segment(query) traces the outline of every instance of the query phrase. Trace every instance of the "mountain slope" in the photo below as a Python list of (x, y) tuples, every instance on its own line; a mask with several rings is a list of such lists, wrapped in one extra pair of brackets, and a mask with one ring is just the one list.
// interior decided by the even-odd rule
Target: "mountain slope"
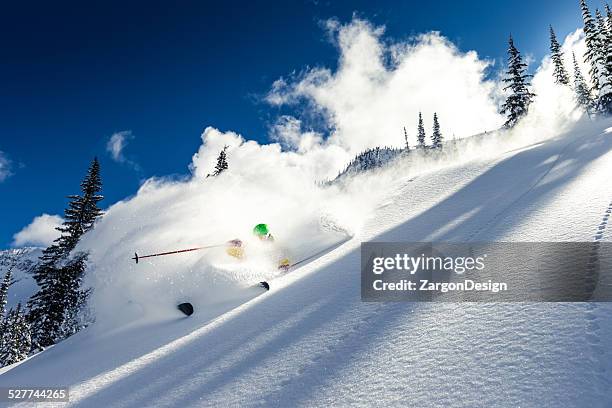
[(430, 406), (610, 406), (611, 399), (612, 346), (603, 342), (612, 335), (612, 304), (521, 304), (363, 303), (360, 299), (360, 241), (588, 241), (611, 238), (604, 222), (612, 200), (612, 187), (608, 176), (612, 168), (612, 131), (601, 129), (575, 133), (522, 149), (506, 152), (492, 159), (472, 161), (397, 182), (400, 187), (382, 203), (355, 238), (318, 259), (273, 282), (273, 291), (260, 295), (245, 292), (244, 298), (227, 305), (227, 310), (243, 301), (247, 302), (215, 318), (205, 312), (190, 319), (179, 318), (126, 327), (100, 335), (89, 329), (0, 375), (0, 387), (24, 383), (71, 385), (71, 406), (316, 406), (341, 405)]

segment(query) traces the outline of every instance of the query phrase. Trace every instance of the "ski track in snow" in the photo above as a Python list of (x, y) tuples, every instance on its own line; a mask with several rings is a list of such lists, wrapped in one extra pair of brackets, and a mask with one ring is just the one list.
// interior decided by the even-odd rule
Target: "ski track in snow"
[[(609, 344), (612, 334), (612, 327), (609, 314), (612, 308), (602, 308), (598, 302), (587, 303), (585, 310), (585, 320), (586, 325), (585, 334), (586, 339), (597, 375), (598, 379), (607, 390), (612, 390), (612, 351), (602, 343), (602, 339), (607, 339)], [(612, 202), (610, 202), (595, 233), (592, 252), (587, 271), (588, 275), (586, 281), (585, 290), (591, 293), (596, 290), (597, 285), (610, 285), (609, 280), (602, 276), (606, 269), (602, 267), (598, 256), (600, 245), (604, 238), (612, 209)], [(603, 325), (607, 325), (606, 330), (602, 330)]]
[[(96, 343), (83, 332), (0, 376), (0, 386), (52, 382), (71, 386), (71, 407), (284, 406), (545, 407), (612, 407), (612, 305), (608, 303), (363, 303), (360, 299), (360, 241), (462, 241), (476, 238), (486, 241), (594, 241), (592, 270), (585, 291), (593, 288), (588, 285), (610, 283), (610, 270), (599, 265), (597, 242), (608, 241), (607, 225), (612, 209), (612, 186), (608, 181), (612, 158), (612, 137), (603, 133), (565, 137), (502, 154), (499, 158), (453, 166), (434, 172), (436, 183), (431, 183), (432, 175), (410, 179), (378, 209), (358, 237), (275, 280), (271, 290), (208, 322), (206, 318), (168, 322), (110, 333)], [(139, 346), (137, 336), (153, 338)], [(608, 204), (602, 219), (600, 210)]]

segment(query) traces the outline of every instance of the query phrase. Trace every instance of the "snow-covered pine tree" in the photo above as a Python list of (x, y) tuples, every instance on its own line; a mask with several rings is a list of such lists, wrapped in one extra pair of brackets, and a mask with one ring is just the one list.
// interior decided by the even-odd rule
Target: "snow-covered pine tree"
[(99, 193), (102, 187), (99, 162), (94, 158), (81, 185), (82, 195), (71, 195), (69, 205), (65, 212), (65, 221), (58, 229), (61, 233), (60, 237), (49, 247), (45, 249), (34, 272), (34, 277), (40, 289), (28, 302), (29, 312), (27, 318), (32, 327), (33, 343), (40, 347), (45, 347), (53, 344), (64, 337), (66, 320), (67, 316), (73, 316), (79, 312), (73, 308), (82, 305), (83, 301), (75, 302), (74, 299), (81, 299), (87, 292), (80, 290), (87, 254), (77, 254), (70, 259), (70, 253), (74, 250), (82, 235), (93, 227), (95, 221), (102, 213), (97, 203), (104, 198)]
[(220, 152), (218, 156), (216, 166), (215, 164), (215, 169), (212, 173), (207, 175), (207, 177), (214, 177), (219, 175), (224, 171), (228, 169), (228, 164), (226, 151), (228, 148), (227, 144)]
[(597, 25), (593, 18), (585, 0), (580, 0), (580, 4), (583, 18), (586, 50), (584, 57), (586, 62), (590, 64), (589, 72), (593, 86), (592, 88), (595, 94), (599, 95), (600, 85), (599, 81), (602, 62), (601, 47)]
[(534, 94), (529, 89), (530, 84), (528, 81), (531, 75), (526, 74), (526, 65), (523, 61), (519, 51), (514, 44), (512, 36), (509, 39), (508, 59), (509, 67), (508, 66), (507, 77), (502, 80), (509, 84), (503, 90), (510, 90), (510, 94), (502, 106), (500, 113), (507, 114), (507, 119), (503, 127), (509, 128), (513, 127), (521, 118), (527, 114), (529, 106), (533, 100)]
[(103, 196), (98, 194), (102, 190), (102, 185), (100, 173), (100, 166), (97, 158), (94, 158), (88, 169), (87, 173), (80, 186), (83, 195), (71, 195), (67, 197), (71, 200), (68, 207), (65, 211), (65, 222), (57, 229), (63, 234), (56, 242), (65, 248), (71, 250), (75, 248), (81, 236), (92, 228), (98, 217), (102, 215), (102, 211), (98, 206), (99, 201), (103, 200)]
[(81, 315), (85, 308), (90, 289), (82, 289), (82, 282), (86, 267), (87, 254), (79, 253), (72, 258), (63, 268), (59, 283), (61, 290), (64, 294), (64, 308), (63, 319), (60, 328), (60, 334), (59, 338), (66, 338), (74, 334), (86, 326), (87, 322)]
[(27, 305), (29, 309), (27, 318), (32, 327), (32, 334), (35, 344), (42, 348), (54, 344), (58, 332), (63, 318), (63, 309), (59, 307), (60, 301), (57, 293), (58, 289), (55, 283), (61, 272), (61, 268), (57, 265), (62, 258), (62, 253), (60, 247), (56, 244), (54, 244), (44, 250), (34, 271), (34, 279), (37, 281), (39, 288), (38, 292), (29, 299)]
[(408, 139), (408, 135), (406, 129), (406, 127), (403, 127), (404, 132), (405, 144), (405, 150), (409, 150), (410, 149)]
[(565, 68), (563, 61), (563, 53), (560, 45), (558, 42), (554, 31), (552, 26), (553, 25), (549, 26), (550, 34), (550, 43), (551, 59), (553, 63), (554, 67), (553, 75), (556, 84), (568, 85), (570, 81), (569, 76)]
[[(609, 18), (605, 20), (601, 13), (597, 9), (596, 15), (601, 57), (601, 66), (599, 84), (599, 89), (597, 111), (606, 115), (612, 115), (612, 32), (609, 28)], [(608, 16), (610, 14), (610, 8), (606, 4)]]
[(582, 74), (574, 53), (572, 53), (573, 60), (574, 74), (574, 88), (577, 104), (584, 108), (588, 115), (590, 115), (592, 111), (593, 100), (588, 86)]
[[(0, 351), (3, 349), (5, 340), (4, 339), (5, 335), (7, 332), (6, 311), (6, 307), (8, 300), (8, 291), (11, 281), (11, 272), (12, 268), (9, 268), (5, 275), (1, 285), (0, 286)], [(0, 358), (0, 367), (4, 365)]]
[(433, 120), (432, 142), (432, 148), (440, 148), (442, 147), (443, 137), (441, 133), (439, 121), (438, 120), (437, 113), (434, 113)]
[(426, 136), (421, 112), (419, 112), (418, 126), (417, 131), (417, 139), (418, 143), (417, 147), (420, 148), (424, 148), (425, 146), (425, 142)]
[(6, 306), (8, 302), (8, 290), (11, 283), (12, 273), (12, 268), (9, 268), (6, 273), (2, 282), (0, 285), (0, 333), (2, 333), (2, 325), (6, 312)]
[(22, 309), (20, 302), (16, 308), (11, 310), (8, 314), (2, 334), (2, 340), (0, 343), (0, 366), (6, 366), (20, 361), (26, 358), (31, 349), (31, 339), (30, 328), (25, 315)]
[(29, 324), (27, 321), (27, 317), (25, 312), (22, 308), (21, 302), (18, 302), (15, 314), (15, 319), (13, 325), (13, 333), (17, 340), (17, 356), (20, 361), (26, 359), (32, 348), (31, 329)]

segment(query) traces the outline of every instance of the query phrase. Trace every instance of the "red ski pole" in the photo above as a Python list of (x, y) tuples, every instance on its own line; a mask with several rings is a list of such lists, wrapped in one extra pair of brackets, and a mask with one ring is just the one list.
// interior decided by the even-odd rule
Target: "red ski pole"
[(145, 258), (161, 256), (169, 255), (200, 250), (213, 248), (220, 247), (225, 245), (227, 244), (218, 244), (214, 245), (206, 246), (192, 248), (173, 251), (158, 253), (141, 256), (139, 256), (136, 252), (134, 257), (130, 259), (136, 260), (135, 261), (137, 265), (139, 261), (139, 260)]

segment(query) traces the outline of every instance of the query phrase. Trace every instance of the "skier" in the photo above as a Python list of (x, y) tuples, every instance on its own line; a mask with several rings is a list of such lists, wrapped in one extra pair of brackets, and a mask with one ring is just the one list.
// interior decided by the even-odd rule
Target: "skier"
[[(236, 238), (227, 242), (228, 248), (227, 246), (226, 253), (229, 255), (236, 258), (241, 259), (244, 257), (244, 250), (243, 243), (240, 239)], [(253, 229), (253, 234), (257, 237), (262, 241), (268, 241), (273, 242), (274, 240), (273, 236), (269, 232), (268, 228), (266, 224), (257, 224)]]
[[(262, 223), (256, 225), (253, 229), (253, 234), (257, 237), (262, 241), (269, 242), (271, 243), (275, 241), (273, 236), (270, 232), (268, 226)], [(278, 263), (278, 269), (286, 271), (290, 268), (291, 264), (290, 260), (286, 257), (282, 257)]]

